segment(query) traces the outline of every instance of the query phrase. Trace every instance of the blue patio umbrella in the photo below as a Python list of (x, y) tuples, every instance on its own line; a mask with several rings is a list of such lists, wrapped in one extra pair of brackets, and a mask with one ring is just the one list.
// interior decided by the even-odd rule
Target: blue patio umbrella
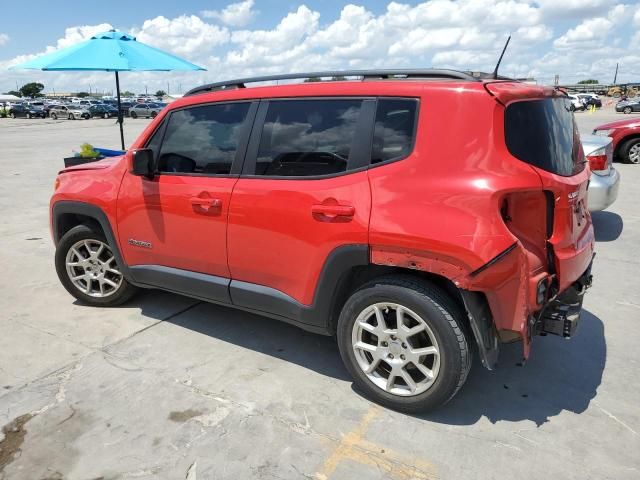
[(207, 70), (201, 67), (186, 61), (178, 57), (137, 41), (135, 37), (115, 30), (111, 30), (107, 32), (97, 34), (83, 42), (52, 53), (43, 55), (10, 68), (15, 69), (35, 69), (47, 71), (102, 71), (115, 72), (118, 107), (118, 122), (120, 126), (122, 149), (124, 150), (123, 120), (122, 116), (119, 79), (119, 72), (126, 71), (144, 71)]

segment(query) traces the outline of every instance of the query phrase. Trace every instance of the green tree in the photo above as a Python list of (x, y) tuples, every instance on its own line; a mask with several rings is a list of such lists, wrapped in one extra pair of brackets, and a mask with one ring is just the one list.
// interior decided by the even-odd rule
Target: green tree
[(43, 84), (35, 82), (31, 82), (24, 85), (19, 89), (23, 97), (37, 97), (42, 96), (41, 92), (44, 88)]
[(305, 78), (304, 82), (320, 82), (321, 80), (321, 78), (319, 77), (310, 77), (306, 79)]
[(163, 90), (159, 90), (154, 94), (158, 97), (163, 97), (167, 95), (165, 91)]
[(9, 95), (13, 95), (18, 97), (22, 97), (22, 93), (19, 91), (10, 91), (6, 93)]
[(75, 94), (76, 97), (81, 98), (89, 97), (91, 95), (87, 92), (79, 92)]
[(129, 91), (125, 91), (121, 93), (122, 98), (123, 97), (131, 97), (135, 96), (135, 93)]
[(587, 80), (582, 80), (577, 83), (579, 84), (598, 84), (599, 82), (598, 80), (594, 79), (585, 79)]

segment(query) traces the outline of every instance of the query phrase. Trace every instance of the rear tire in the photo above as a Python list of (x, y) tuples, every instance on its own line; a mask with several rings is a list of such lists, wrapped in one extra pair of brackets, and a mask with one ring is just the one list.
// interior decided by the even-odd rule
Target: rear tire
[(625, 107), (623, 110), (624, 115), (625, 114), (629, 114), (632, 113), (632, 109), (629, 107)]
[(137, 287), (133, 286), (124, 278), (121, 267), (116, 260), (108, 243), (102, 232), (96, 231), (85, 225), (79, 225), (69, 230), (60, 240), (55, 251), (55, 264), (58, 277), (65, 288), (70, 294), (83, 303), (93, 306), (117, 306), (129, 300), (137, 291)]
[(619, 152), (620, 156), (624, 163), (635, 164), (640, 164), (640, 138), (633, 138), (624, 142), (621, 147)]
[(69, 114), (69, 115), (68, 119), (71, 120), (75, 120), (75, 118), (74, 114)]
[(157, 115), (157, 113), (155, 112), (151, 112), (150, 116), (152, 119), (156, 117)]
[(104, 119), (108, 119), (109, 118), (109, 114), (108, 113), (104, 113), (103, 116)]
[(50, 116), (52, 119), (57, 120), (57, 114), (53, 113), (51, 113)]
[(31, 119), (32, 118), (30, 113), (27, 113), (26, 116), (27, 119)]
[[(372, 400), (391, 409), (409, 413), (421, 412), (434, 409), (447, 403), (464, 384), (471, 366), (471, 354), (470, 347), (462, 327), (465, 317), (458, 305), (443, 291), (431, 283), (410, 276), (394, 275), (373, 280), (356, 291), (345, 303), (338, 322), (337, 339), (343, 362), (353, 377), (355, 384)], [(398, 322), (398, 318), (402, 318), (402, 326)]]
[(11, 118), (14, 119), (16, 118), (16, 116), (14, 112), (11, 112), (10, 115)]
[(137, 116), (136, 112), (130, 112), (130, 117), (134, 119), (138, 118), (137, 117)]

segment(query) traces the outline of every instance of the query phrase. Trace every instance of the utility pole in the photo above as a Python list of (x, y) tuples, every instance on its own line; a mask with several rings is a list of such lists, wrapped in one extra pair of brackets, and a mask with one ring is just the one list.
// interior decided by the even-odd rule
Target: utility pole
[(170, 84), (171, 83), (167, 82), (167, 95), (170, 95)]
[(613, 83), (615, 85), (617, 81), (618, 67), (619, 65), (620, 64), (616, 63), (616, 67), (615, 72)]
[(147, 95), (148, 94), (147, 85), (145, 85), (145, 95)]

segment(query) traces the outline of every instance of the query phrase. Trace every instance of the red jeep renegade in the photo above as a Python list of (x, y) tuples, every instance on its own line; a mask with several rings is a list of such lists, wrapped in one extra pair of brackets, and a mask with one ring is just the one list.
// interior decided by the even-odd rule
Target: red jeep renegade
[[(375, 402), (406, 412), (432, 409), (450, 400), (466, 380), (475, 348), (484, 367), (495, 368), (500, 343), (521, 340), (526, 359), (534, 335), (549, 333), (570, 337), (576, 329), (585, 289), (589, 286), (595, 236), (586, 203), (588, 173), (568, 97), (554, 89), (504, 80), (489, 80), (450, 70), (317, 72), (246, 79), (200, 86), (162, 111), (124, 155), (65, 169), (58, 176), (50, 208), (58, 276), (67, 290), (87, 305), (113, 306), (130, 299), (138, 287), (158, 288), (282, 320), (315, 332), (336, 336), (343, 361), (356, 382)], [(246, 87), (251, 82), (343, 76), (346, 80)]]

